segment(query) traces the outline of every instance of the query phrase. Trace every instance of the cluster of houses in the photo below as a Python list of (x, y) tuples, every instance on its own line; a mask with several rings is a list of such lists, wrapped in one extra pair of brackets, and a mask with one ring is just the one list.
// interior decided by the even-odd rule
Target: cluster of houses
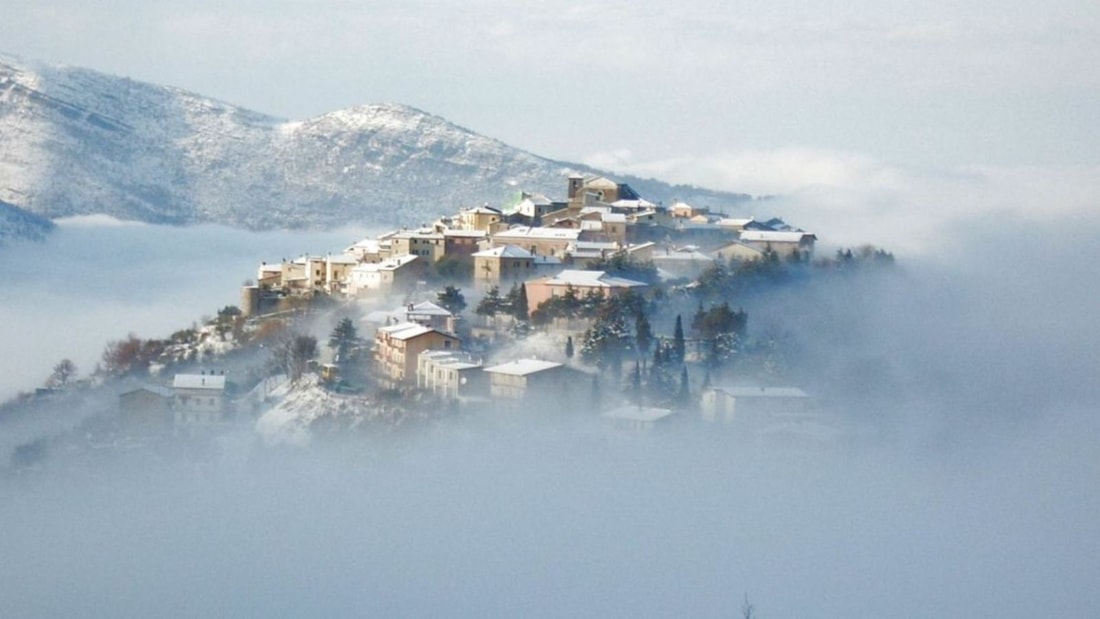
[(413, 290), (429, 273), (445, 263), (460, 263), (472, 271), (473, 286), (481, 290), (549, 278), (567, 269), (582, 270), (603, 259), (623, 253), (638, 261), (652, 261), (662, 276), (670, 279), (695, 277), (717, 259), (733, 261), (761, 259), (769, 251), (786, 258), (811, 259), (816, 235), (792, 228), (780, 220), (758, 221), (752, 218), (733, 218), (681, 202), (667, 206), (646, 201), (628, 186), (600, 176), (569, 176), (566, 200), (554, 201), (540, 194), (521, 193), (513, 204), (498, 209), (487, 205), (468, 208), (421, 228), (398, 230), (359, 241), (338, 255), (306, 256), (273, 264), (260, 264), (255, 282), (243, 288), (241, 308), (247, 316), (274, 311), (300, 297), (321, 293), (354, 297), (402, 294)]
[[(359, 299), (410, 298), (431, 272), (444, 273), (444, 265), (462, 264), (477, 290), (523, 286), (529, 311), (568, 291), (582, 298), (594, 293), (607, 298), (630, 292), (644, 292), (648, 284), (596, 270), (594, 264), (621, 254), (635, 261), (652, 261), (662, 279), (695, 278), (717, 260), (738, 261), (764, 259), (770, 252), (785, 259), (810, 260), (816, 235), (789, 227), (780, 220), (759, 222), (752, 218), (733, 218), (680, 202), (667, 206), (645, 200), (628, 186), (600, 176), (569, 176), (566, 200), (555, 201), (539, 194), (522, 193), (514, 203), (500, 209), (486, 205), (469, 208), (418, 229), (402, 229), (357, 242), (338, 255), (309, 256), (259, 266), (256, 282), (244, 288), (241, 308), (246, 315), (263, 315), (319, 294)], [(526, 410), (548, 405), (559, 410), (591, 410), (599, 382), (590, 371), (567, 362), (538, 358), (514, 358), (487, 364), (477, 350), (464, 349), (459, 333), (459, 317), (436, 303), (420, 302), (366, 314), (360, 321), (360, 333), (373, 342), (371, 375), (384, 388), (425, 390), (444, 401), (484, 403), (488, 408)], [(804, 423), (809, 398), (798, 389), (759, 389), (709, 388), (701, 400), (704, 421), (745, 424), (746, 419), (768, 420), (771, 428), (780, 417)], [(195, 388), (193, 376), (174, 386), (174, 396), (159, 396), (170, 404), (176, 424), (203, 424), (216, 418), (215, 405), (188, 390)], [(634, 404), (603, 409), (601, 415), (614, 428), (645, 431), (676, 417), (671, 410)], [(485, 333), (491, 339), (500, 325), (481, 325)], [(136, 392), (129, 397), (154, 400), (151, 394)]]

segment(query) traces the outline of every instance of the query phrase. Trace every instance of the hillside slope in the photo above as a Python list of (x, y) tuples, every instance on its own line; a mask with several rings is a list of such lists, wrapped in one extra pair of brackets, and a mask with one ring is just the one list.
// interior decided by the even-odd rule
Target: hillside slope
[[(583, 166), (546, 159), (473, 132), (431, 114), (400, 104), (363, 105), (302, 121), (289, 122), (178, 89), (133, 81), (85, 69), (37, 65), (0, 55), (0, 199), (47, 218), (87, 214), (106, 214), (122, 219), (171, 224), (212, 222), (255, 229), (335, 226), (348, 224), (385, 225), (417, 223), (471, 204), (500, 203), (524, 189), (561, 197), (569, 171), (596, 172)], [(640, 180), (647, 198), (658, 202), (678, 198), (701, 204), (728, 206), (746, 196)]]

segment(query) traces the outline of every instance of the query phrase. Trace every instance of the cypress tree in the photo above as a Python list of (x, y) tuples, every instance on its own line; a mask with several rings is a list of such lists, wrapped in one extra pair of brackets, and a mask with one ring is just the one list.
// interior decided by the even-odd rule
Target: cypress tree
[(678, 314), (676, 318), (673, 341), (673, 358), (678, 363), (682, 363), (685, 358), (686, 347), (685, 342), (681, 315)]

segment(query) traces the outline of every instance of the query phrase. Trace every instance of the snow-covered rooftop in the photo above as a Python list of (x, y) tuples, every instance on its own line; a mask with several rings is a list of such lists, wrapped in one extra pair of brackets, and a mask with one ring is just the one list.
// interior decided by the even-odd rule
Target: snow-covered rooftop
[(405, 340), (420, 336), (436, 330), (416, 323), (407, 322), (379, 328), (379, 332), (388, 334), (391, 338), (399, 340)]
[(626, 405), (600, 413), (602, 418), (613, 420), (623, 420), (647, 422), (657, 421), (671, 416), (675, 413), (669, 409), (650, 407), (642, 407), (634, 405)]
[(326, 258), (326, 261), (331, 264), (358, 264), (359, 261), (354, 256), (342, 255), (336, 256), (330, 256)]
[(162, 397), (171, 397), (175, 394), (170, 388), (154, 385), (143, 385), (143, 386), (124, 392), (122, 395), (144, 391), (150, 392)]
[(197, 375), (191, 374), (178, 374), (174, 376), (173, 384), (173, 388), (178, 389), (197, 389), (224, 390), (226, 380), (224, 375), (202, 374)]
[(750, 230), (741, 231), (740, 238), (743, 241), (758, 242), (798, 242), (802, 241), (804, 237), (816, 238), (813, 234), (804, 232), (786, 231)]
[(515, 245), (508, 244), (488, 250), (485, 250), (472, 254), (475, 257), (487, 257), (510, 258), (532, 258), (531, 253)]
[(493, 235), (495, 239), (521, 238), (575, 240), (580, 235), (580, 230), (576, 229), (550, 228), (542, 227), (517, 226)]
[(470, 230), (448, 229), (443, 232), (444, 237), (459, 237), (482, 238), (487, 236), (487, 232), (482, 230)]
[(519, 376), (523, 376), (563, 366), (563, 364), (544, 360), (532, 359), (520, 359), (486, 368), (486, 372), (496, 373)]
[(433, 316), (452, 316), (452, 313), (443, 307), (430, 301), (425, 301), (413, 305), (406, 308), (406, 312), (410, 315)]
[(378, 263), (361, 263), (354, 267), (352, 271), (369, 272), (395, 270), (404, 266), (418, 259), (416, 255), (407, 255), (390, 258)]
[(734, 397), (774, 397), (797, 398), (805, 398), (810, 397), (801, 388), (793, 387), (757, 387), (742, 386), (738, 387), (716, 387), (715, 390), (720, 391)]
[(552, 285), (583, 287), (643, 287), (647, 284), (633, 280), (608, 275), (605, 271), (563, 270), (560, 274), (537, 281)]

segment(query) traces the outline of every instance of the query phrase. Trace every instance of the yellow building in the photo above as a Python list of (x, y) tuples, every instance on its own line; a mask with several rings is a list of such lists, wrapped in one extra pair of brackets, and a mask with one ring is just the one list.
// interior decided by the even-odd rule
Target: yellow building
[(374, 356), (376, 376), (385, 384), (394, 387), (404, 384), (411, 384), (416, 380), (418, 356), (426, 350), (458, 350), (460, 343), (457, 337), (423, 325), (408, 322), (379, 328), (376, 332)]
[(536, 276), (535, 263), (535, 256), (529, 252), (515, 245), (505, 245), (473, 254), (475, 287), (486, 290), (494, 286), (505, 288), (516, 282), (522, 282)]

